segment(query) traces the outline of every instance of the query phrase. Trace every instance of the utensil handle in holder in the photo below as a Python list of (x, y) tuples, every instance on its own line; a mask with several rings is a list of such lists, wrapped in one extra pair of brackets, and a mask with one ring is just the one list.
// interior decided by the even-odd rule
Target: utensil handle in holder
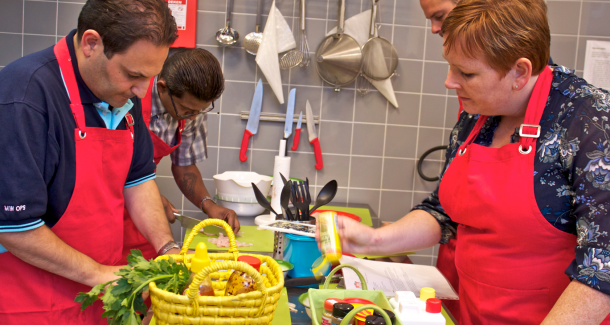
[(260, 32), (261, 20), (262, 20), (263, 0), (258, 0), (257, 4), (257, 8), (256, 25), (256, 31), (257, 33)]
[(209, 266), (203, 268), (202, 271), (197, 274), (188, 288), (187, 295), (191, 301), (195, 315), (198, 316), (199, 312), (199, 305), (198, 301), (199, 295), (199, 287), (202, 283), (204, 279), (214, 272), (221, 270), (229, 270), (231, 269), (244, 272), (250, 276), (256, 283), (258, 292), (259, 290), (263, 295), (263, 299), (260, 307), (259, 308), (259, 315), (264, 310), (267, 297), (267, 289), (264, 283), (262, 275), (247, 263), (234, 261), (223, 261), (213, 263)]
[(302, 31), (306, 30), (305, 29), (305, 18), (306, 20), (305, 13), (305, 0), (301, 0), (301, 18), (300, 22), (301, 26), (300, 26)]
[(340, 3), (339, 8), (338, 21), (337, 34), (335, 34), (339, 37), (344, 33), (345, 15), (345, 0), (339, 0)]
[(227, 0), (227, 5), (226, 22), (227, 28), (230, 28), (231, 22), (231, 17), (233, 9), (233, 0)]
[(202, 228), (211, 225), (215, 225), (222, 226), (226, 232), (229, 240), (230, 247), (228, 251), (229, 253), (233, 253), (237, 260), (237, 250), (235, 234), (233, 232), (230, 226), (224, 220), (216, 219), (209, 218), (202, 221), (194, 227), (192, 229), (189, 235), (185, 241), (181, 250), (179, 254), (183, 256), (185, 264), (186, 264), (186, 253), (192, 241)]
[(346, 315), (341, 322), (340, 325), (346, 325), (350, 324), (352, 320), (357, 314), (363, 310), (370, 309), (372, 309), (380, 313), (384, 319), (385, 320), (385, 324), (392, 324), (392, 323), (386, 312), (381, 308), (375, 305), (368, 304), (370, 305), (362, 305), (355, 308)]
[(358, 276), (361, 282), (362, 286), (362, 290), (368, 290), (368, 285), (367, 287), (366, 281), (362, 274), (358, 271), (358, 269), (351, 265), (347, 264), (342, 264), (333, 269), (326, 278), (326, 280), (322, 289), (328, 289), (328, 287), (331, 281), (334, 274), (339, 270), (343, 268), (348, 268), (353, 270)]
[(369, 35), (369, 38), (371, 38), (375, 37), (375, 30), (376, 32), (375, 23), (375, 19), (377, 11), (377, 1), (379, 0), (371, 0), (372, 2), (371, 19)]

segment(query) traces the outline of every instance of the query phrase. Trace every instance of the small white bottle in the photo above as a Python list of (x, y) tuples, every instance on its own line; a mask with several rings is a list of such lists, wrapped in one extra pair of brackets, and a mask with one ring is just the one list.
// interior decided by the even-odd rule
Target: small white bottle
[(428, 289), (424, 294), (423, 289), (420, 295), (420, 299), (416, 298), (413, 292), (407, 291), (400, 291), (395, 294), (393, 305), (397, 304), (398, 310), (397, 316), (401, 321), (403, 325), (446, 325), (446, 321), (441, 312), (441, 300), (434, 298), (430, 298), (430, 293), (434, 296), (434, 291), (431, 292)]

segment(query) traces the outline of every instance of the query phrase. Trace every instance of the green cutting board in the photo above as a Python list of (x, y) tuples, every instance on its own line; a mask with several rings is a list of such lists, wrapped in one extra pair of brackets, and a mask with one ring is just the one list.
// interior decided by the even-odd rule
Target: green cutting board
[(291, 325), (291, 317), (289, 308), (288, 303), (289, 302), (287, 294), (287, 289), (283, 288), (281, 292), (280, 299), (279, 299), (277, 307), (275, 311), (273, 320), (271, 324), (276, 325)]
[(350, 208), (346, 207), (328, 206), (323, 206), (317, 209), (320, 210), (331, 210), (345, 212), (353, 214), (358, 216), (362, 219), (361, 222), (362, 223), (369, 226), (372, 226), (372, 222), (370, 212), (368, 209), (364, 208)]
[[(257, 252), (272, 253), (274, 250), (274, 236), (273, 231), (267, 230), (258, 230), (256, 226), (241, 226), (240, 229), (244, 236), (235, 238), (239, 241), (246, 243), (252, 243), (254, 246), (242, 247), (238, 247), (238, 251), (243, 252)], [(198, 233), (190, 244), (189, 249), (194, 250), (199, 242), (204, 242), (206, 245), (209, 251), (226, 251), (229, 249), (225, 247), (218, 247), (207, 239), (213, 238), (202, 233)], [(217, 235), (221, 231), (225, 234), (224, 230), (214, 226), (209, 226), (204, 229), (205, 232)], [(186, 234), (190, 234), (191, 228), (186, 230)]]
[[(280, 299), (279, 299), (277, 307), (275, 311), (273, 320), (271, 324), (274, 325), (291, 325), (290, 311), (288, 305), (288, 298), (286, 288), (283, 288), (281, 292)], [(156, 325), (155, 317), (153, 317), (149, 325)]]

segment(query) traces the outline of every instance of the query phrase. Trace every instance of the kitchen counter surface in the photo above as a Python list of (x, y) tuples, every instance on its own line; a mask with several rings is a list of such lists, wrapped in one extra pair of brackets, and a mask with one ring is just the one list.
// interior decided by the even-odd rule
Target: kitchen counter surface
[[(291, 313), (291, 321), (293, 325), (309, 325), (313, 323), (306, 313), (304, 307), (299, 303), (298, 298), (300, 295), (308, 291), (309, 288), (295, 287), (287, 288), (288, 298), (289, 302), (296, 305), (297, 313)], [(357, 204), (349, 203), (351, 204), (339, 203), (331, 203), (327, 206), (335, 206), (357, 208), (365, 208), (369, 209), (371, 216), (372, 223), (374, 228), (379, 228), (382, 224), (382, 222), (379, 218), (370, 207), (368, 204)], [(444, 308), (456, 325), (458, 324), (450, 313)]]

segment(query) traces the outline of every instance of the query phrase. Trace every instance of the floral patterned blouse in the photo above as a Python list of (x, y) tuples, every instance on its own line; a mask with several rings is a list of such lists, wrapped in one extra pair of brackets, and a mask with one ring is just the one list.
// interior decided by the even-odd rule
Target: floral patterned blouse
[[(577, 235), (574, 260), (565, 272), (568, 276), (610, 295), (610, 214), (608, 210), (610, 206), (610, 92), (595, 87), (574, 75), (572, 70), (554, 64), (552, 86), (544, 112), (540, 121), (541, 135), (538, 140), (534, 171), (534, 192), (541, 214), (555, 227), (565, 232)], [(427, 211), (437, 219), (442, 229), (441, 244), (447, 243), (456, 233), (457, 224), (451, 220), (439, 203), (438, 188), (425, 200), (412, 209)], [(451, 134), (443, 174), (475, 125), (479, 116), (462, 112)], [(489, 117), (475, 141), (479, 145), (490, 146), (500, 117)], [(512, 144), (519, 141), (518, 131), (511, 138)]]

